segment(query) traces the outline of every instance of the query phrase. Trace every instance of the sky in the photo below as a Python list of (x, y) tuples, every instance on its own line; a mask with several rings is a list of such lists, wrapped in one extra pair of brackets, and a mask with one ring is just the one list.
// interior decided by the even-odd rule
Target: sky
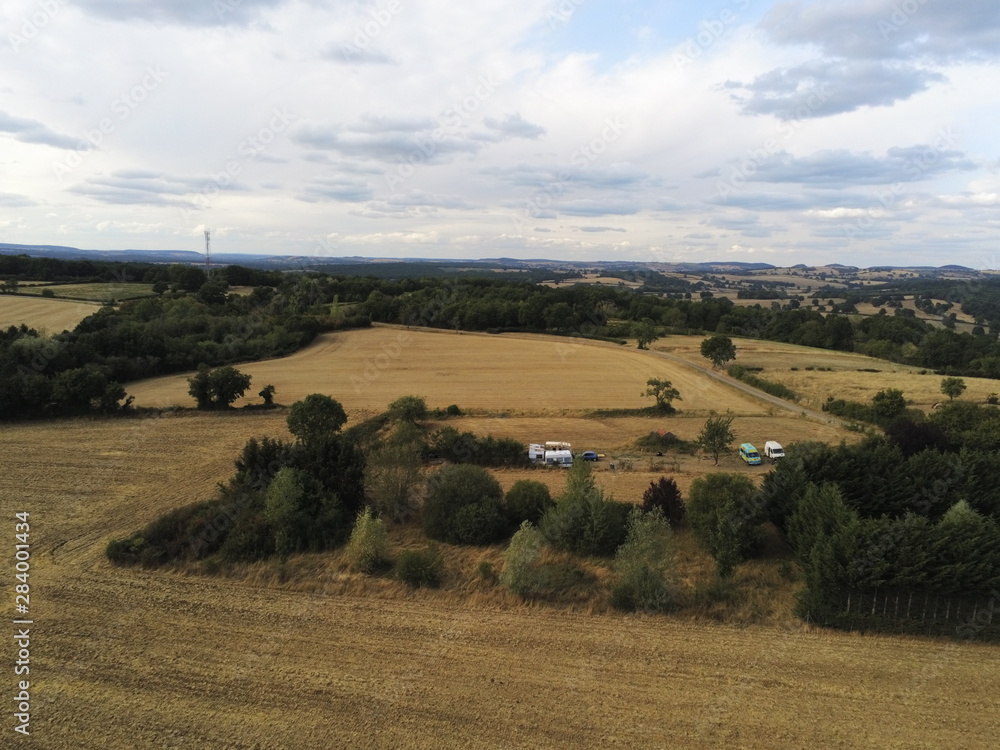
[(993, 0), (725, 0), (700, 3), (671, 0), (472, 0), (466, 4), (433, 0), (6, 0), (0, 7), (0, 242), (66, 245), (90, 249), (204, 250), (204, 229), (211, 229), (213, 256), (236, 252), (324, 257), (524, 258), (658, 262), (723, 261), (858, 265), (958, 265), (1000, 269), (1000, 4)]

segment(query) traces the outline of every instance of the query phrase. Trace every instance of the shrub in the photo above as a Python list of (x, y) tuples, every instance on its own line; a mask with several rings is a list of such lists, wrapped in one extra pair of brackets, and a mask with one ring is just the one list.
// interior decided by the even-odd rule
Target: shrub
[(445, 411), (448, 416), (461, 416), (462, 412), (458, 405), (452, 404), (447, 407)]
[(758, 492), (752, 480), (742, 474), (726, 473), (716, 473), (695, 480), (692, 485), (687, 506), (688, 522), (699, 541), (716, 560), (717, 572), (722, 577), (729, 577), (737, 566), (762, 544), (763, 505), (758, 499)]
[(429, 538), (456, 544), (487, 544), (497, 541), (508, 533), (510, 529), (501, 503), (503, 492), (499, 482), (485, 470), (477, 466), (458, 464), (443, 468), (430, 478), (424, 506), (423, 528)]
[(538, 562), (544, 543), (544, 539), (540, 531), (528, 521), (524, 521), (511, 540), (510, 544), (504, 554), (504, 565), (500, 577), (500, 582), (514, 593), (523, 597), (528, 597), (540, 592), (543, 582)]
[(358, 516), (347, 547), (347, 553), (353, 568), (358, 571), (369, 574), (389, 565), (389, 538), (383, 521), (373, 515), (370, 508), (366, 508)]
[(631, 505), (607, 499), (594, 482), (589, 464), (585, 462), (576, 462), (570, 470), (566, 489), (557, 502), (543, 517), (540, 526), (542, 534), (555, 547), (582, 555), (611, 555), (625, 539), (627, 518)]
[(436, 588), (440, 586), (443, 572), (443, 560), (436, 545), (432, 542), (422, 550), (405, 550), (400, 553), (395, 570), (395, 574), (398, 579), (411, 586)]
[(656, 509), (660, 510), (671, 526), (675, 528), (683, 522), (685, 515), (685, 506), (679, 489), (674, 478), (661, 477), (657, 482), (652, 482), (643, 495), (642, 510), (648, 513)]
[(518, 525), (526, 521), (534, 524), (538, 524), (546, 511), (554, 505), (548, 486), (541, 482), (530, 480), (518, 480), (507, 493), (505, 499), (505, 507), (507, 515), (514, 525)]
[(366, 499), (376, 508), (381, 517), (400, 523), (407, 521), (416, 510), (415, 495), (421, 483), (422, 465), (417, 451), (409, 445), (391, 445), (369, 451), (365, 468), (364, 481)]
[(673, 541), (670, 525), (660, 509), (646, 513), (635, 507), (629, 514), (627, 539), (616, 551), (615, 568), (618, 578), (612, 590), (611, 603), (615, 608), (627, 610), (664, 611), (673, 604), (673, 596), (665, 576), (673, 558)]
[(407, 395), (399, 398), (392, 402), (388, 407), (388, 411), (392, 419), (412, 423), (426, 418), (428, 413), (426, 402), (422, 397)]

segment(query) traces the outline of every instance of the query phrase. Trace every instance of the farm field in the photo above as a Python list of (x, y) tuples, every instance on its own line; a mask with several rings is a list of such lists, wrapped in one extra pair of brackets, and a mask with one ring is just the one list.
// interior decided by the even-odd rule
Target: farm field
[[(879, 391), (889, 387), (901, 389), (914, 406), (925, 410), (947, 398), (940, 391), (942, 377), (929, 370), (920, 375), (922, 368), (899, 364), (854, 353), (815, 349), (784, 343), (734, 338), (737, 354), (735, 363), (764, 368), (760, 376), (786, 385), (801, 396), (800, 405), (817, 410), (828, 396), (866, 402)], [(699, 352), (703, 337), (670, 336), (651, 343), (651, 350), (669, 353), (701, 365), (708, 364)], [(1000, 391), (1000, 384), (993, 379), (964, 377), (967, 388), (961, 399), (983, 403), (989, 394)], [(829, 367), (831, 371), (818, 370)]]
[(15, 295), (0, 295), (0, 328), (25, 324), (32, 328), (52, 334), (74, 329), (79, 322), (99, 309), (96, 305), (82, 302)]
[[(268, 383), (276, 385), (278, 402), (289, 404), (317, 391), (340, 400), (347, 410), (380, 411), (397, 396), (408, 394), (423, 396), (431, 408), (457, 404), (462, 408), (539, 415), (577, 414), (583, 410), (650, 407), (654, 400), (642, 396), (649, 378), (666, 378), (681, 392), (683, 400), (675, 405), (686, 413), (703, 415), (725, 403), (738, 415), (767, 415), (769, 406), (698, 373), (631, 348), (613, 344), (544, 336), (459, 333), (382, 326), (322, 335), (313, 345), (285, 358), (241, 365), (240, 370), (252, 375), (251, 395)], [(139, 406), (192, 405), (187, 391), (189, 374), (177, 374), (131, 384), (127, 389)], [(253, 394), (248, 402), (260, 402)]]
[(22, 294), (39, 295), (46, 289), (50, 289), (57, 298), (81, 299), (97, 302), (114, 302), (148, 296), (152, 296), (152, 284), (147, 284), (131, 282), (110, 282), (106, 283), (89, 283), (44, 285), (30, 284), (21, 290)]
[[(105, 544), (179, 505), (203, 498), (232, 471), (233, 456), (249, 435), (283, 435), (284, 412), (178, 413), (143, 419), (69, 420), (1, 426), (0, 517), (30, 511), (32, 540), (32, 616), (38, 639), (32, 641), (32, 742), (43, 748), (590, 747), (689, 747), (992, 748), (1000, 727), (994, 699), (1000, 687), (1000, 646), (822, 632), (797, 622), (781, 627), (735, 627), (686, 620), (679, 616), (591, 615), (553, 606), (454, 598), (445, 591), (358, 595), (336, 578), (320, 576), (310, 591), (279, 583), (276, 576), (224, 578), (111, 567), (103, 555)], [(289, 564), (322, 568), (322, 555), (295, 557)], [(601, 483), (614, 481), (609, 472), (598, 472)]]

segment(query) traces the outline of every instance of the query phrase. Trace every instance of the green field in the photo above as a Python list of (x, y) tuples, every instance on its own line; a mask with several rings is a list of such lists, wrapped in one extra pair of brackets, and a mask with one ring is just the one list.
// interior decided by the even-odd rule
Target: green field
[(45, 290), (50, 290), (55, 298), (72, 299), (100, 302), (116, 302), (130, 299), (134, 299), (153, 295), (151, 284), (120, 282), (69, 284), (36, 285), (30, 282), (19, 288), (19, 294), (41, 296)]

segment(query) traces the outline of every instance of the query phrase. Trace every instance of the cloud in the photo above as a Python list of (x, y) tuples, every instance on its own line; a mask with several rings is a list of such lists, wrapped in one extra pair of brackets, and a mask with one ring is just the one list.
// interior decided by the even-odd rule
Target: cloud
[(964, 0), (948, 3), (931, 2), (927, 0), (811, 0), (777, 2), (761, 23), (761, 30), (773, 41), (782, 45), (815, 45), (828, 57), (860, 59), (908, 59), (924, 57), (944, 63), (974, 59), (993, 58), (1000, 54), (1000, 6), (992, 0)]
[(618, 232), (625, 233), (627, 230), (623, 228), (604, 226), (579, 226), (575, 228), (579, 231), (590, 233)]
[(332, 177), (317, 177), (301, 192), (295, 196), (298, 200), (311, 203), (327, 201), (352, 202), (363, 202), (371, 199), (374, 194), (370, 186), (365, 182), (361, 180), (344, 176), (334, 176)]
[[(884, 107), (910, 98), (947, 79), (937, 68), (973, 61), (996, 62), (1000, 56), (1000, 6), (992, 0), (965, 0), (959, 3), (937, 3), (926, 0), (812, 0), (789, 0), (775, 4), (759, 25), (765, 37), (781, 47), (819, 50), (820, 56), (795, 66), (776, 68), (747, 83), (728, 82), (728, 87), (742, 90), (743, 94), (735, 97), (745, 114), (773, 115), (785, 120), (829, 116), (868, 107)], [(823, 100), (817, 105), (817, 93)]]
[(245, 25), (257, 19), (262, 10), (284, 5), (287, 0), (77, 0), (73, 3), (90, 14), (118, 21), (147, 21), (158, 24), (174, 24), (188, 26), (206, 26)]
[(878, 157), (868, 153), (855, 153), (845, 149), (823, 150), (804, 157), (795, 157), (786, 152), (779, 152), (757, 164), (755, 172), (747, 179), (764, 182), (809, 184), (824, 187), (844, 187), (852, 185), (877, 185), (926, 179), (940, 174), (973, 170), (978, 166), (960, 151), (943, 149), (928, 143), (913, 146), (889, 148), (884, 156)]
[(4, 111), (0, 111), (0, 132), (11, 133), (16, 140), (27, 143), (47, 145), (60, 149), (84, 151), (90, 149), (90, 144), (81, 139), (59, 134), (38, 121), (15, 117)]
[(102, 202), (117, 205), (148, 205), (182, 207), (188, 208), (195, 207), (194, 199), (200, 196), (209, 196), (221, 191), (243, 191), (245, 187), (236, 183), (222, 184), (208, 177), (177, 177), (145, 170), (119, 170), (108, 176), (89, 177), (82, 183), (69, 188), (69, 192), (90, 197)]
[(484, 124), (499, 135), (500, 139), (518, 138), (535, 139), (546, 133), (546, 129), (540, 126), (527, 121), (518, 113), (505, 115), (501, 120), (490, 117), (484, 118)]
[(347, 43), (329, 44), (320, 54), (322, 58), (336, 63), (352, 65), (397, 65), (397, 62), (381, 51), (360, 47)]
[(748, 84), (728, 82), (725, 87), (742, 91), (732, 96), (746, 114), (775, 116), (784, 121), (823, 117), (853, 111), (863, 107), (888, 106), (925, 90), (933, 83), (945, 80), (940, 74), (913, 66), (878, 61), (828, 60), (814, 60), (795, 67), (775, 69), (758, 77)]
[(308, 148), (336, 152), (348, 158), (364, 158), (387, 162), (431, 163), (436, 164), (445, 163), (456, 154), (474, 154), (482, 148), (482, 142), (456, 134), (450, 134), (435, 126), (434, 121), (429, 119), (414, 120), (405, 125), (403, 121), (384, 121), (377, 118), (363, 118), (359, 124), (348, 127), (332, 124), (305, 122), (296, 127), (290, 137), (292, 141)]
[(21, 194), (0, 192), (0, 206), (8, 208), (18, 208), (38, 205), (37, 202)]
[(608, 167), (587, 167), (552, 165), (536, 165), (520, 163), (513, 167), (495, 168), (484, 171), (513, 186), (541, 188), (556, 192), (561, 187), (572, 187), (603, 190), (607, 189), (620, 190), (629, 190), (657, 184), (650, 174), (627, 163), (614, 164)]

